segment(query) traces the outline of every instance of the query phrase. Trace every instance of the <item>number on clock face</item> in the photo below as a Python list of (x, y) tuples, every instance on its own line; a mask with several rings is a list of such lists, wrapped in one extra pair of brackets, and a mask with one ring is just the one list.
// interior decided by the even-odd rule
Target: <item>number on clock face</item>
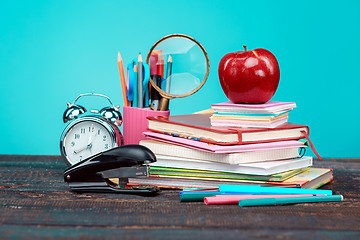
[(70, 162), (74, 164), (80, 161), (98, 153), (109, 149), (113, 147), (110, 134), (106, 128), (102, 125), (96, 122), (90, 121), (84, 121), (78, 123), (71, 128), (66, 135), (64, 139), (64, 146), (66, 150), (67, 156)]

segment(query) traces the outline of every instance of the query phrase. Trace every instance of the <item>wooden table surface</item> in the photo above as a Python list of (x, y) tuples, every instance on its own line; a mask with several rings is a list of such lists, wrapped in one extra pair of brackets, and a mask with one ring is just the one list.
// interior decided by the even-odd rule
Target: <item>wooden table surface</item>
[(149, 197), (120, 194), (78, 194), (70, 192), (67, 184), (63, 182), (63, 172), (66, 166), (60, 156), (20, 156), (0, 155), (0, 239), (26, 238), (31, 239), (60, 239), (64, 238), (89, 239), (206, 239), (356, 239), (360, 239), (360, 196), (359, 192), (360, 168), (360, 159), (325, 159), (321, 161), (315, 160), (315, 166), (334, 168), (334, 181), (322, 187), (322, 189), (331, 189), (336, 194), (341, 194), (345, 197), (343, 202), (301, 204), (265, 207), (249, 207), (241, 208), (235, 205), (217, 205), (207, 206), (202, 203), (180, 203), (179, 198), (179, 191), (171, 190), (163, 191), (155, 197)]

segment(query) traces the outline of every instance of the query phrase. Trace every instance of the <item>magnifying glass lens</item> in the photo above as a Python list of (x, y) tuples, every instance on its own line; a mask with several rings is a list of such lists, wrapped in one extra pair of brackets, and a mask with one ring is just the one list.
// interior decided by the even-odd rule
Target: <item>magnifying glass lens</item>
[(150, 67), (152, 78), (161, 89), (165, 92), (172, 95), (182, 95), (191, 92), (200, 86), (207, 72), (207, 61), (203, 51), (198, 44), (188, 38), (180, 37), (172, 37), (167, 39), (166, 39), (158, 44), (151, 53), (150, 60)]

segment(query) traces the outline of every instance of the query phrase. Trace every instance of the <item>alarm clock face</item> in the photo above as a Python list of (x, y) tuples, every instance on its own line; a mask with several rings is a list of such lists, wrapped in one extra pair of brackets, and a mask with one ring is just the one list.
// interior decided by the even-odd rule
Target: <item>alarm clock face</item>
[(85, 120), (79, 121), (74, 124), (70, 124), (64, 131), (62, 139), (62, 150), (63, 154), (71, 165), (76, 163), (100, 152), (113, 148), (116, 144), (113, 137), (111, 133), (110, 134), (111, 129), (106, 127), (107, 123), (100, 120), (96, 121), (89, 120)]

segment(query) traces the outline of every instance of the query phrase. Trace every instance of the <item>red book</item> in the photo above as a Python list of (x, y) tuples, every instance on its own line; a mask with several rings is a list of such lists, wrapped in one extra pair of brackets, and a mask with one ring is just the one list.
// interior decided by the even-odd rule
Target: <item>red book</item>
[(197, 140), (209, 143), (221, 145), (247, 144), (291, 140), (295, 140), (307, 137), (309, 133), (309, 126), (291, 123), (286, 123), (275, 128), (270, 129), (266, 128), (251, 128), (229, 127), (217, 127), (211, 126), (210, 119), (210, 115), (200, 114), (190, 114), (188, 115), (180, 115), (152, 117), (148, 117), (149, 121), (148, 130), (155, 132), (168, 134), (174, 136)]

